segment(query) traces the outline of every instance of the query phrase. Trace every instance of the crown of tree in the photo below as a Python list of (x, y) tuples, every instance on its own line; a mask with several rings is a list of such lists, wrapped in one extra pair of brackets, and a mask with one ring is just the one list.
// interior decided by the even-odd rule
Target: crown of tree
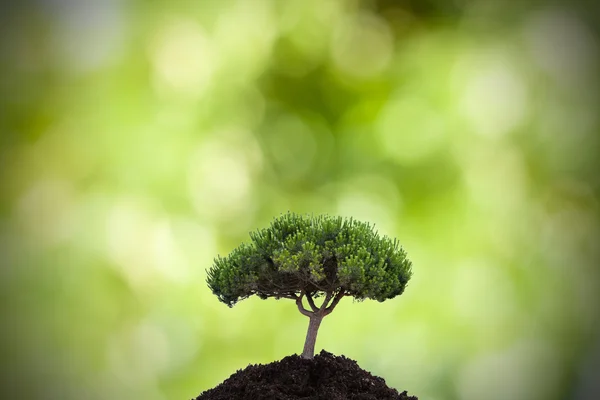
[[(300, 312), (311, 319), (303, 356), (312, 359), (317, 329), (323, 317), (331, 313), (342, 297), (351, 296), (358, 300), (373, 299), (381, 302), (402, 294), (412, 274), (411, 263), (396, 239), (380, 236), (371, 224), (351, 219), (324, 215), (320, 216), (305, 216), (288, 213), (274, 219), (269, 227), (250, 233), (251, 242), (242, 244), (225, 257), (218, 256), (208, 271), (207, 284), (219, 300), (231, 307), (239, 301), (253, 295), (263, 298), (287, 298), (295, 300)], [(314, 298), (325, 297), (320, 307), (315, 304)], [(309, 308), (304, 307), (303, 298), (308, 302)]]

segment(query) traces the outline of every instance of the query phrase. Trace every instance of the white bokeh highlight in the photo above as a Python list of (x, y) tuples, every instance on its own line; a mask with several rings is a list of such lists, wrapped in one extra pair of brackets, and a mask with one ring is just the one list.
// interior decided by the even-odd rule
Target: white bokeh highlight
[(455, 84), (458, 89), (459, 111), (470, 125), (473, 131), (477, 134), (489, 137), (499, 137), (510, 132), (521, 125), (528, 115), (529, 107), (528, 89), (524, 78), (508, 54), (500, 50), (487, 49), (483, 51), (478, 51), (472, 54), (468, 53), (459, 59), (455, 66)]

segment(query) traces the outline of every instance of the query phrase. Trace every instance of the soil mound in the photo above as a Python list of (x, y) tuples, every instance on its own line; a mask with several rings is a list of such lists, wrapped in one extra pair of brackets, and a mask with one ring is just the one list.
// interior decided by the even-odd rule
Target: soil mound
[(383, 379), (372, 375), (368, 372), (360, 368), (356, 362), (343, 356), (335, 356), (325, 351), (321, 351), (313, 360), (304, 359), (297, 355), (288, 356), (279, 361), (264, 365), (250, 365), (243, 370), (239, 370), (218, 386), (202, 393), (194, 400), (356, 400), (418, 400), (417, 397), (407, 395), (406, 391), (400, 393), (395, 389), (388, 387)]

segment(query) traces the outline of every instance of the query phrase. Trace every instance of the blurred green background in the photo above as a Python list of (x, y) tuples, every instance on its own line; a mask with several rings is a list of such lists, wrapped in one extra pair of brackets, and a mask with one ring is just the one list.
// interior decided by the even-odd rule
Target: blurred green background
[(396, 0), (380, 1), (276, 0), (122, 1), (38, 0), (0, 7), (0, 250), (2, 398), (39, 399), (190, 399), (251, 363), (267, 363), (301, 351), (308, 323), (291, 301), (248, 299), (229, 310), (205, 285), (206, 268), (276, 216), (286, 211), (339, 214), (375, 223), (381, 233), (398, 238), (413, 261), (414, 276), (403, 296), (383, 303), (343, 301), (321, 326), (316, 348), (348, 356), (392, 386), (425, 400), (592, 399), (599, 362), (599, 165), (598, 13), (580, 2)]

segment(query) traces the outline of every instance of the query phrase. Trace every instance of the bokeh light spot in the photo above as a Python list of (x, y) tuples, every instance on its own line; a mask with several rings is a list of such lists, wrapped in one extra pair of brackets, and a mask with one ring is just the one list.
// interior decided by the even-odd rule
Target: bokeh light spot
[(121, 380), (132, 385), (145, 385), (158, 379), (159, 375), (164, 372), (170, 361), (170, 346), (167, 335), (160, 326), (147, 322), (143, 322), (113, 334), (108, 343), (107, 356), (111, 372)]
[(163, 219), (156, 222), (153, 228), (150, 246), (153, 250), (155, 268), (164, 276), (173, 281), (183, 284), (189, 282), (190, 275), (189, 266), (182, 254), (180, 249), (177, 244), (174, 237), (172, 223), (167, 219)]
[(343, 4), (339, 2), (323, 2), (319, 0), (308, 0), (301, 2), (288, 2), (282, 3), (282, 9), (279, 14), (279, 26), (282, 38), (290, 43), (284, 47), (284, 54), (277, 59), (276, 64), (277, 69), (283, 73), (297, 77), (304, 76), (329, 56), (329, 49), (332, 33), (331, 26), (340, 18), (339, 9)]
[(389, 28), (384, 20), (372, 14), (362, 12), (341, 20), (335, 28), (331, 47), (333, 63), (340, 71), (353, 77), (362, 78), (368, 78), (381, 73), (388, 67), (393, 51), (393, 38)]
[(461, 94), (459, 106), (465, 118), (471, 125), (475, 133), (492, 137), (496, 137), (509, 132), (521, 124), (527, 115), (528, 109), (528, 95), (524, 80), (516, 68), (506, 56), (499, 52), (493, 52), (482, 54), (468, 55), (457, 63), (456, 68), (457, 79)]
[(203, 93), (207, 88), (214, 72), (216, 61), (216, 54), (212, 47), (212, 42), (199, 24), (193, 20), (183, 19), (175, 19), (168, 22), (158, 30), (155, 38), (150, 44), (150, 54), (155, 73), (156, 83), (159, 90), (169, 89), (178, 93), (197, 96)]
[[(465, 260), (454, 274), (453, 295), (456, 315), (460, 317), (474, 329), (482, 329), (491, 332), (499, 332), (510, 319), (519, 313), (515, 301), (515, 290), (505, 269), (484, 260)], [(488, 347), (497, 338), (493, 336), (482, 338), (486, 343), (480, 343)]]
[(152, 286), (156, 279), (156, 272), (154, 266), (154, 255), (151, 250), (153, 226), (156, 219), (156, 213), (145, 199), (123, 198), (118, 201), (110, 211), (107, 220), (106, 232), (108, 256), (115, 264), (121, 274), (136, 290)]
[[(462, 168), (468, 193), (473, 203), (496, 216), (508, 217), (512, 215), (517, 215), (519, 208), (523, 203), (529, 183), (521, 154), (513, 148), (500, 146), (494, 148), (473, 143), (466, 152), (464, 148), (456, 156), (457, 160)], [(498, 185), (501, 181), (504, 185)]]
[(69, 240), (77, 228), (77, 218), (74, 187), (67, 181), (45, 180), (34, 183), (19, 200), (17, 212), (17, 218), (24, 231), (34, 239), (33, 243), (37, 245), (55, 245)]
[(389, 180), (381, 176), (377, 176), (363, 175), (339, 185), (335, 190), (338, 195), (336, 213), (343, 216), (353, 217), (360, 220), (369, 221), (375, 224), (377, 230), (383, 234), (390, 235), (397, 230), (397, 225), (398, 217), (402, 210), (402, 200), (398, 191)]
[(240, 132), (229, 133), (225, 132), (217, 132), (214, 137), (201, 143), (190, 159), (188, 178), (189, 189), (194, 208), (199, 215), (212, 221), (239, 219), (243, 216), (247, 217), (252, 214), (253, 195), (251, 185), (252, 175), (262, 168), (262, 154), (258, 146), (252, 137), (246, 133)]
[(277, 170), (285, 179), (293, 180), (303, 177), (310, 170), (314, 163), (317, 152), (317, 142), (311, 129), (302, 119), (292, 115), (283, 115), (273, 122), (266, 137), (268, 148)]
[(255, 79), (263, 70), (268, 62), (272, 50), (273, 44), (277, 37), (277, 28), (275, 18), (273, 14), (273, 3), (265, 0), (255, 0), (251, 1), (240, 1), (229, 3), (229, 7), (221, 14), (216, 22), (214, 37), (214, 43), (218, 48), (220, 69), (227, 84), (240, 83), (248, 83)]
[(411, 98), (399, 98), (388, 103), (378, 119), (377, 126), (377, 137), (383, 149), (384, 153), (402, 163), (407, 164), (415, 163), (439, 149), (446, 139), (446, 124), (443, 116), (422, 100)]

